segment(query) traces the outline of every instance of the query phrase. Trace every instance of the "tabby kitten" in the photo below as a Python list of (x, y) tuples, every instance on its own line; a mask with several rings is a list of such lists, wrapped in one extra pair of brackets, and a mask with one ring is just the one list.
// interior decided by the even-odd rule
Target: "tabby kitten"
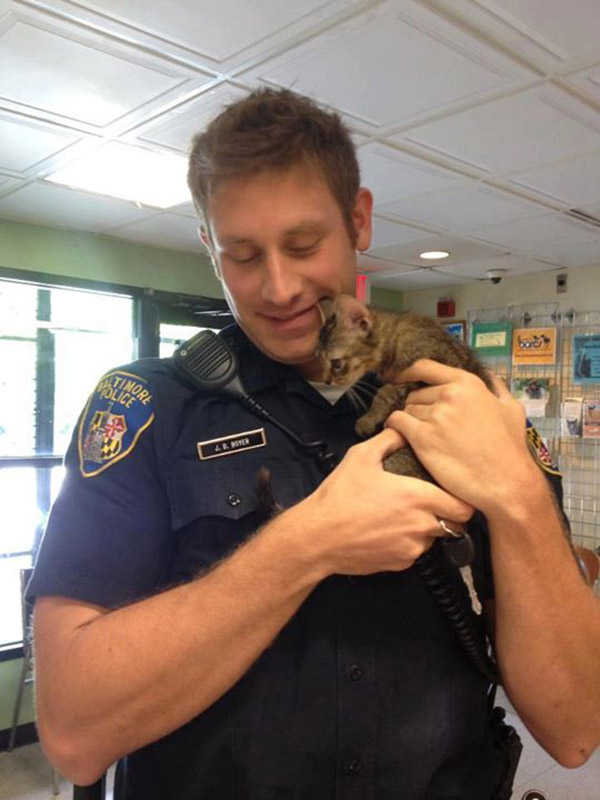
[[(451, 336), (434, 320), (426, 316), (410, 313), (397, 313), (369, 308), (350, 295), (341, 294), (334, 299), (323, 299), (320, 303), (323, 319), (316, 352), (325, 365), (325, 382), (337, 385), (351, 385), (367, 372), (374, 372), (384, 383), (375, 396), (368, 411), (359, 418), (356, 424), (356, 432), (364, 439), (382, 428), (385, 420), (393, 410), (403, 408), (409, 392), (424, 385), (420, 383), (395, 384), (385, 383), (387, 377), (409, 367), (418, 359), (427, 358), (474, 373), (493, 391), (489, 375), (474, 353), (464, 344)], [(388, 471), (432, 481), (434, 480), (421, 464), (410, 446), (406, 446), (387, 458), (383, 464)]]

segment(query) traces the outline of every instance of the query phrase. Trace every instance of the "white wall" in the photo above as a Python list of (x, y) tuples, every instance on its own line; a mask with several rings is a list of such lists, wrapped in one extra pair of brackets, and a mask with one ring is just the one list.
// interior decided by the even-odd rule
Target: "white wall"
[[(404, 292), (404, 309), (420, 312), (435, 317), (438, 300), (443, 297), (450, 297), (456, 301), (456, 319), (466, 319), (468, 311), (483, 308), (491, 308), (538, 303), (558, 302), (560, 311), (565, 311), (573, 308), (577, 311), (600, 310), (600, 265), (592, 267), (575, 268), (544, 272), (518, 277), (505, 277), (497, 286), (488, 281), (476, 281), (472, 283), (417, 291)], [(568, 291), (563, 294), (556, 294), (556, 275), (566, 273), (568, 277)]]

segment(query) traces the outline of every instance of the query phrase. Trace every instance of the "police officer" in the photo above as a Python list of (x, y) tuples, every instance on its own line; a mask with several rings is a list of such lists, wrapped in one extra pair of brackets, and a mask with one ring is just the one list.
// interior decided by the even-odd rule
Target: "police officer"
[[(360, 183), (354, 147), (339, 117), (288, 91), (261, 90), (228, 108), (194, 142), (188, 178), (201, 220), (200, 229), (238, 326), (225, 335), (236, 353), (245, 390), (304, 440), (323, 439), (342, 461), (325, 479), (316, 461), (281, 432), (225, 394), (198, 390), (176, 371), (171, 361), (145, 360), (104, 375), (83, 412), (67, 458), (67, 476), (52, 512), (29, 593), (35, 599), (38, 727), (44, 747), (61, 771), (78, 784), (92, 783), (119, 758), (116, 800), (324, 798), (455, 798), (481, 800), (494, 797), (504, 769), (491, 733), (484, 678), (472, 667), (412, 564), (451, 526), (468, 521), (476, 508), (487, 517), (495, 590), (481, 558), (476, 572), (480, 594), (495, 604), (496, 647), (507, 692), (538, 741), (565, 766), (584, 763), (600, 740), (598, 665), (600, 626), (597, 603), (577, 571), (553, 493), (527, 445), (521, 408), (499, 383), (494, 397), (475, 376), (424, 360), (395, 378), (424, 383), (381, 434), (359, 444), (354, 434), (355, 411), (346, 397), (328, 398), (314, 353), (320, 322), (318, 299), (355, 290), (356, 253), (370, 244), (372, 196)], [(383, 472), (382, 459), (408, 439), (440, 486)], [(275, 497), (285, 510), (265, 524), (257, 505), (255, 479), (261, 465), (270, 469)]]

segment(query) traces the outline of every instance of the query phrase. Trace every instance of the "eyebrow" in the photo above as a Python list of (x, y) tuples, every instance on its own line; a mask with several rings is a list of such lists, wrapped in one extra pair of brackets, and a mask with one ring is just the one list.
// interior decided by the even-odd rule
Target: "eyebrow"
[[(297, 235), (308, 234), (322, 234), (325, 229), (325, 224), (317, 221), (308, 220), (301, 222), (283, 233), (283, 238), (289, 238)], [(250, 238), (244, 237), (228, 236), (226, 235), (220, 240), (222, 245), (254, 244), (254, 240)]]

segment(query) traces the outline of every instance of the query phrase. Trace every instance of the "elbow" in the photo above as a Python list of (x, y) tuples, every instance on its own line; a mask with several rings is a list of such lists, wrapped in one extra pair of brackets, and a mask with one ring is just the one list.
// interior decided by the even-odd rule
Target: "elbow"
[(548, 741), (541, 739), (537, 739), (544, 748), (557, 762), (561, 766), (568, 769), (576, 769), (585, 765), (600, 743), (596, 737), (588, 737), (580, 732), (567, 739)]
[(77, 740), (75, 736), (61, 735), (38, 723), (38, 730), (41, 746), (50, 763), (55, 766), (62, 775), (74, 784), (80, 786), (91, 785), (100, 779), (110, 765), (93, 756), (93, 749), (81, 739)]
[(555, 753), (550, 753), (561, 766), (568, 769), (576, 769), (586, 764), (586, 763), (595, 750), (595, 747), (578, 746), (576, 747), (563, 748)]

